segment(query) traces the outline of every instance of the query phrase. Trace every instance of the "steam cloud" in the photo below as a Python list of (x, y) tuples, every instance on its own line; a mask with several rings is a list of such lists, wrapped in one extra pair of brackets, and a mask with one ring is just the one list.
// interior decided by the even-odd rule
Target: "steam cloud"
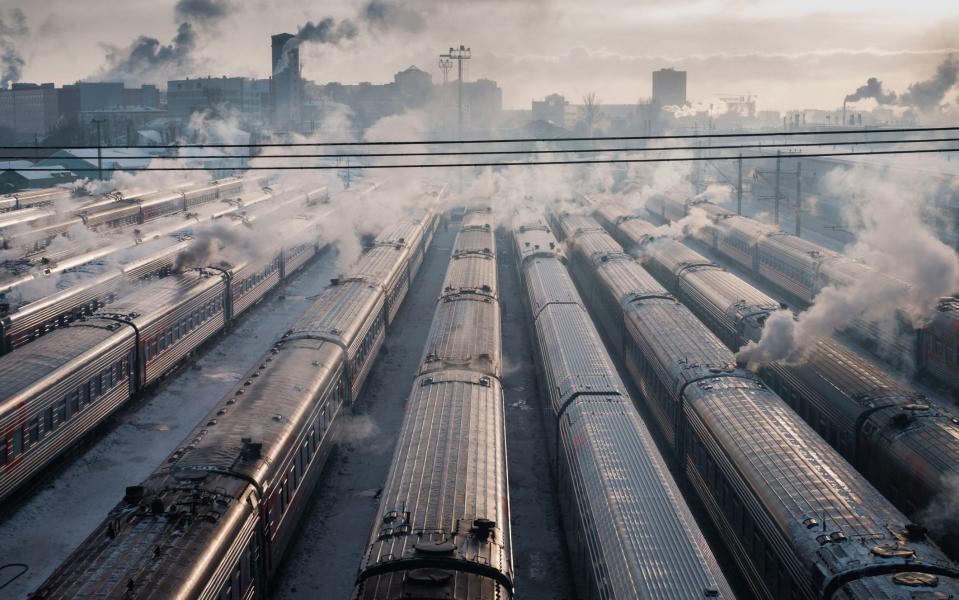
[(226, 17), (230, 11), (230, 6), (228, 0), (179, 0), (176, 5), (174, 10), (177, 21), (196, 23), (206, 26), (210, 26), (218, 24), (220, 20)]
[(857, 242), (846, 251), (850, 258), (861, 260), (875, 269), (876, 275), (848, 285), (832, 284), (823, 288), (810, 307), (796, 318), (788, 311), (778, 311), (767, 319), (761, 339), (744, 347), (737, 356), (739, 360), (755, 366), (778, 360), (802, 362), (804, 349), (809, 348), (817, 337), (827, 336), (860, 320), (877, 323), (884, 333), (895, 333), (897, 315), (905, 316), (914, 326), (923, 326), (934, 313), (939, 298), (953, 294), (959, 287), (959, 258), (953, 250), (937, 238), (922, 219), (921, 206), (936, 193), (928, 182), (917, 176), (910, 178), (898, 173), (893, 178), (861, 168), (832, 170), (824, 180), (825, 185), (849, 206), (847, 220), (857, 232)]
[(155, 37), (141, 35), (126, 48), (107, 46), (106, 63), (97, 76), (99, 80), (115, 80), (148, 83), (180, 76), (191, 73), (195, 66), (194, 53), (200, 42), (194, 23), (204, 30), (212, 30), (229, 14), (231, 6), (229, 0), (179, 0), (174, 9), (176, 19), (179, 23), (176, 34), (171, 43), (164, 45)]
[(906, 93), (902, 95), (901, 100), (904, 104), (916, 107), (927, 112), (936, 108), (952, 86), (956, 84), (959, 66), (953, 57), (949, 57), (937, 67), (936, 75), (928, 80), (911, 84)]
[(383, 0), (371, 0), (363, 10), (363, 18), (373, 29), (384, 30), (397, 29), (412, 33), (417, 33), (423, 30), (426, 25), (425, 19), (421, 13), (406, 4), (398, 2), (387, 2)]
[(916, 108), (923, 112), (928, 112), (937, 108), (949, 90), (956, 84), (959, 73), (959, 65), (954, 57), (950, 56), (938, 65), (935, 75), (930, 79), (911, 84), (906, 92), (899, 97), (894, 91), (884, 91), (882, 82), (874, 77), (869, 78), (865, 85), (861, 86), (853, 93), (845, 97), (845, 102), (853, 102), (865, 99), (873, 99), (882, 105), (892, 105), (896, 104)]
[(22, 10), (17, 7), (5, 13), (0, 10), (0, 89), (5, 89), (11, 83), (19, 81), (25, 64), (25, 60), (18, 47), (19, 42), (23, 40), (28, 33), (26, 18)]
[(197, 45), (197, 36), (189, 22), (183, 22), (178, 27), (176, 36), (170, 44), (164, 45), (156, 38), (141, 35), (129, 46), (123, 49), (112, 47), (108, 48), (105, 67), (99, 76), (100, 80), (132, 80), (139, 81), (154, 80), (192, 69), (193, 65), (192, 54)]

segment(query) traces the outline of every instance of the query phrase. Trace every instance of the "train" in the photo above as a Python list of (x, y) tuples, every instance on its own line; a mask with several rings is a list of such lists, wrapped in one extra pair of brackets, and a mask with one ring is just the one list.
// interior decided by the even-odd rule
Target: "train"
[(343, 413), (349, 411), (369, 372), (388, 329), (431, 242), (437, 220), (431, 210), (415, 218), (401, 219), (382, 233), (349, 273), (336, 279), (209, 414), (143, 483), (127, 487), (124, 497), (93, 532), (31, 596), (36, 599), (69, 598), (94, 594), (114, 598), (169, 598), (244, 599), (269, 597), (270, 579), (278, 567), (333, 446)]
[[(715, 251), (745, 269), (778, 287), (802, 304), (810, 304), (823, 288), (832, 285), (843, 287), (865, 281), (881, 281), (886, 289), (906, 288), (910, 284), (899, 281), (864, 264), (773, 227), (735, 213), (705, 200), (686, 202), (664, 196), (658, 196), (647, 202), (646, 208), (650, 215), (662, 222), (680, 220), (694, 207), (704, 210), (711, 224), (695, 236)], [(893, 323), (882, 325), (858, 318), (849, 330), (867, 344), (882, 358), (901, 368), (914, 369), (916, 373), (930, 376), (959, 396), (959, 299), (948, 297), (940, 300), (928, 326), (916, 330), (902, 317), (896, 316)]]
[(55, 187), (32, 190), (27, 190), (6, 194), (0, 196), (0, 213), (5, 212), (25, 209), (39, 206), (43, 206), (63, 200), (69, 200), (74, 197), (72, 190), (66, 188)]
[(959, 568), (927, 536), (925, 531), (901, 513), (755, 374), (736, 365), (732, 352), (637, 262), (621, 264), (629, 277), (603, 269), (609, 258), (624, 252), (594, 217), (552, 213), (551, 222), (571, 251), (571, 269), (577, 284), (623, 362), (676, 465), (684, 474), (755, 598), (875, 599), (959, 596)]
[[(923, 521), (930, 506), (954, 502), (954, 482), (959, 476), (959, 418), (908, 384), (899, 382), (883, 369), (837, 341), (824, 337), (808, 348), (800, 362), (774, 362), (760, 369), (759, 374), (798, 414), (878, 488), (880, 492), (917, 523)], [(761, 336), (763, 323), (770, 313), (780, 309), (775, 300), (682, 243), (659, 236), (653, 224), (610, 205), (595, 211), (596, 219), (630, 252), (642, 256), (641, 260), (654, 277), (681, 300), (733, 351)], [(938, 525), (929, 532), (955, 559), (959, 532)]]
[[(294, 192), (277, 196), (265, 194), (261, 197), (272, 201), (267, 203), (254, 202), (232, 204), (204, 223), (178, 224), (176, 234), (138, 244), (132, 239), (77, 256), (46, 268), (43, 272), (30, 274), (9, 283), (0, 296), (4, 301), (0, 306), (0, 354), (5, 354), (77, 319), (91, 314), (114, 299), (118, 289), (129, 283), (166, 274), (173, 268), (176, 257), (192, 246), (194, 234), (202, 233), (204, 227), (218, 225), (221, 221), (231, 226), (253, 223), (260, 213), (286, 208), (298, 211), (314, 206), (328, 197), (327, 187), (323, 186), (304, 192)], [(42, 286), (43, 281), (54, 277), (68, 280), (74, 271), (81, 271), (76, 283), (38, 299), (25, 302), (25, 291)], [(106, 263), (104, 268), (83, 270), (91, 262)], [(248, 212), (252, 206), (262, 207), (263, 211)]]
[(376, 600), (383, 598), (445, 598), (461, 600), (508, 600), (514, 597), (503, 400), (500, 316), (497, 282), (497, 251), (490, 208), (472, 205), (463, 215), (421, 360), (407, 402), (403, 424), (364, 556), (357, 576), (355, 599)]
[(239, 250), (223, 252), (223, 260), (198, 268), (185, 270), (134, 288), (110, 303), (44, 335), (31, 344), (0, 356), (0, 500), (8, 497), (135, 395), (154, 384), (206, 341), (230, 325), (263, 296), (293, 274), (320, 249), (315, 222), (293, 219), (282, 246), (251, 259)]
[[(515, 223), (513, 230), (515, 263), (526, 296), (530, 326), (537, 351), (540, 394), (543, 398), (550, 451), (578, 597), (586, 599), (685, 598), (733, 598), (733, 594), (654, 441), (610, 358), (565, 266), (565, 257), (548, 225), (539, 219)], [(602, 268), (619, 272), (620, 263), (631, 258), (610, 255)]]
[(20, 250), (27, 254), (43, 250), (53, 240), (76, 227), (82, 227), (94, 230), (105, 230), (144, 224), (166, 215), (188, 211), (195, 206), (238, 196), (248, 186), (258, 189), (268, 186), (268, 177), (243, 178), (235, 177), (178, 190), (155, 192), (127, 199), (120, 194), (111, 194), (99, 201), (88, 203), (63, 215), (53, 208), (37, 207), (0, 214), (0, 247), (6, 250)]

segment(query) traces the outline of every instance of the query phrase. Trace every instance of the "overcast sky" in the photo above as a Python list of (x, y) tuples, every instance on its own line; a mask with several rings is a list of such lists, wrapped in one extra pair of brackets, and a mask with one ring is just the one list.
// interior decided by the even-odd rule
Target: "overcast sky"
[[(722, 94), (757, 93), (761, 109), (832, 108), (870, 76), (878, 77), (889, 88), (902, 92), (911, 82), (928, 78), (959, 43), (959, 3), (955, 0), (631, 0), (512, 0), (376, 1), (381, 10), (375, 14), (365, 10), (369, 1), (244, 0), (182, 0), (179, 12), (176, 0), (2, 0), (0, 14), (7, 24), (7, 38), (24, 58), (21, 81), (64, 83), (114, 74), (139, 36), (155, 37), (162, 45), (172, 44), (182, 22), (190, 22), (195, 40), (190, 48), (173, 48), (165, 67), (142, 68), (151, 62), (136, 61), (136, 78), (163, 84), (167, 77), (219, 75), (269, 76), (269, 36), (330, 17), (356, 24), (355, 36), (347, 35), (338, 43), (303, 45), (304, 76), (319, 82), (389, 82), (394, 72), (415, 63), (441, 81), (436, 56), (451, 45), (466, 44), (473, 52), (466, 78), (486, 77), (499, 81), (507, 108), (528, 108), (531, 98), (559, 91), (575, 102), (591, 90), (605, 103), (632, 103), (651, 94), (650, 70), (669, 65), (689, 71), (689, 98), (696, 100)], [(9, 25), (17, 7), (25, 14), (27, 34), (12, 38)]]

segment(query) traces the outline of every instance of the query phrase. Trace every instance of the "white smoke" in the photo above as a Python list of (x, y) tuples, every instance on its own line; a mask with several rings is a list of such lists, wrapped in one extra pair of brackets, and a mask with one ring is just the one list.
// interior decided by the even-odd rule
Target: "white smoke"
[(922, 219), (922, 210), (933, 188), (919, 175), (879, 173), (858, 167), (851, 169), (834, 169), (824, 179), (825, 186), (844, 203), (847, 221), (858, 238), (847, 250), (850, 258), (860, 260), (875, 268), (877, 275), (848, 285), (831, 284), (822, 289), (810, 307), (795, 319), (788, 311), (776, 312), (767, 319), (762, 338), (745, 346), (738, 354), (739, 359), (754, 366), (777, 360), (798, 361), (816, 337), (827, 336), (860, 320), (875, 323), (885, 333), (895, 332), (899, 314), (908, 319), (913, 326), (920, 327), (933, 317), (940, 297), (953, 294), (959, 287), (959, 257), (931, 231)]

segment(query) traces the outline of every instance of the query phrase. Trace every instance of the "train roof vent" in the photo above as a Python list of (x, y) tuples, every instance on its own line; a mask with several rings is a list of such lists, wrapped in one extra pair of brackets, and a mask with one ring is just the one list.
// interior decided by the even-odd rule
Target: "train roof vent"
[(896, 544), (887, 544), (883, 545), (877, 545), (871, 548), (871, 553), (882, 558), (909, 558), (915, 555), (915, 551), (910, 548)]
[(913, 587), (928, 586), (934, 586), (938, 584), (938, 577), (932, 574), (916, 572), (900, 572), (893, 576), (894, 583), (905, 586)]

